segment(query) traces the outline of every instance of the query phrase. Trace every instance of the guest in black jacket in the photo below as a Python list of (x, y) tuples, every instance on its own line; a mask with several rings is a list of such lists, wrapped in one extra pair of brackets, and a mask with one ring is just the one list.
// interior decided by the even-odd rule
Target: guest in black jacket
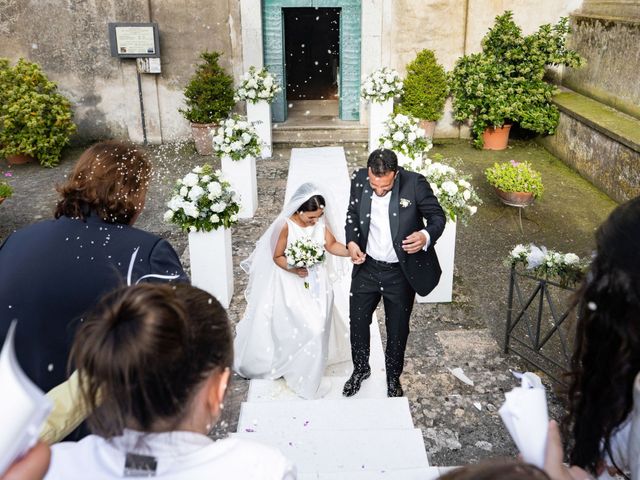
[(151, 170), (150, 163), (136, 146), (113, 142), (102, 142), (92, 146), (82, 154), (66, 184), (58, 188), (61, 198), (57, 205), (54, 220), (43, 221), (21, 229), (10, 235), (0, 248), (0, 341), (4, 340), (11, 321), (17, 318), (16, 347), (19, 363), (33, 381), (46, 392), (67, 379), (68, 354), (78, 323), (83, 321), (84, 312), (93, 307), (104, 294), (127, 282), (132, 284), (141, 281), (188, 281), (175, 251), (166, 240), (132, 226), (143, 209)]

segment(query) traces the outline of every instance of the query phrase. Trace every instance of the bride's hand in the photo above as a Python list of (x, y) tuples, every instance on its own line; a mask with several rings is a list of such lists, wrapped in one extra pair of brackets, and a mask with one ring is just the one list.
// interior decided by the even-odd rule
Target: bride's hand
[(308, 276), (308, 272), (307, 268), (303, 267), (298, 267), (300, 268), (295, 268), (294, 271), (299, 277), (303, 278)]

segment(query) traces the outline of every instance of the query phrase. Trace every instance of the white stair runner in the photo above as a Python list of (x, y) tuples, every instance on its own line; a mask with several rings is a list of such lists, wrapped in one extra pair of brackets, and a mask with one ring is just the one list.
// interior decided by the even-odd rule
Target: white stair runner
[[(243, 403), (236, 435), (278, 447), (296, 466), (299, 479), (348, 480), (388, 479), (409, 480), (426, 480), (439, 477), (439, 468), (429, 466), (421, 431), (414, 428), (407, 398), (386, 398), (386, 379), (382, 346), (378, 325), (375, 317), (371, 327), (371, 377), (363, 382), (361, 390), (349, 399), (342, 397), (342, 388), (353, 369), (350, 361), (328, 367), (323, 378), (332, 384), (329, 393), (320, 400), (303, 400), (287, 387), (283, 380), (251, 380), (247, 401)], [(342, 147), (292, 148), (285, 201), (287, 201), (299, 185), (309, 181), (333, 186), (332, 208), (341, 208), (340, 218), (346, 218), (350, 184), (344, 152)], [(348, 303), (349, 284), (348, 279), (336, 286), (336, 302)], [(343, 238), (343, 232), (334, 232), (338, 238)]]

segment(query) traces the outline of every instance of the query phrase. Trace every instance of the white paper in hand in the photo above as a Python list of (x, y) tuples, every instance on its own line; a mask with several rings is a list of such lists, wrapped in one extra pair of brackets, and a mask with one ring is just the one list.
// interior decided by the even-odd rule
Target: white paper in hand
[(14, 348), (14, 341), (16, 322), (14, 321), (8, 331), (0, 357), (0, 426), (0, 475), (1, 477), (12, 463), (34, 445), (38, 438), (42, 425), (52, 408), (51, 402), (37, 386), (27, 377), (18, 364)]
[(506, 400), (499, 412), (502, 419), (524, 460), (540, 468), (544, 468), (544, 463), (548, 424), (548, 415), (546, 393), (539, 377), (535, 373), (527, 372), (521, 376), (521, 387), (517, 387), (505, 394)]

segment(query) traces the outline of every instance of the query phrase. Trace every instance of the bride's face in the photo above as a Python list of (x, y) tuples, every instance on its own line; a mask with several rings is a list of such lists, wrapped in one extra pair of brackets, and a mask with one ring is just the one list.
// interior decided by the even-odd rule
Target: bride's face
[(311, 226), (315, 225), (325, 212), (321, 209), (318, 209), (314, 211), (302, 212), (298, 212), (298, 216), (302, 223), (307, 226)]

